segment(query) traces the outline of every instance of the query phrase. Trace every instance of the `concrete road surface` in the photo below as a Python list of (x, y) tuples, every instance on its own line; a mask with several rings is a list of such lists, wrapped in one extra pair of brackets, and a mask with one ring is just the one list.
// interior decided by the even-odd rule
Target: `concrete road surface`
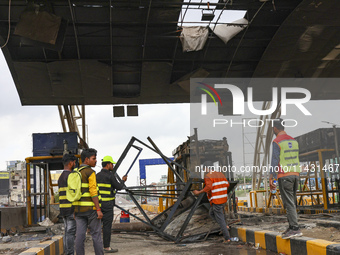
[[(154, 234), (141, 233), (131, 234), (124, 234), (120, 233), (118, 234), (112, 233), (111, 247), (120, 250), (114, 254), (143, 255), (159, 255), (163, 254), (174, 255), (180, 254), (187, 255), (196, 255), (200, 254), (215, 255), (224, 255), (228, 254), (235, 255), (274, 255), (275, 253), (259, 249), (255, 249), (247, 244), (236, 242), (232, 242), (228, 244), (221, 243), (222, 239), (218, 236), (209, 237), (205, 242), (200, 242), (188, 244), (174, 244), (173, 242), (167, 241)], [(87, 255), (95, 255), (93, 248), (91, 237), (87, 237), (85, 245)]]

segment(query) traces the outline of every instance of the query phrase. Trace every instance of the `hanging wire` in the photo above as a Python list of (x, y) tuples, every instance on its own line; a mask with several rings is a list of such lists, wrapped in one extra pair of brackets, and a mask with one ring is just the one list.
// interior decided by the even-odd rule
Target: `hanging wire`
[(72, 19), (73, 27), (75, 38), (76, 45), (77, 49), (77, 52), (78, 60), (80, 60), (80, 51), (77, 32), (75, 21), (75, 17), (72, 6), (71, 0), (68, 0), (69, 7), (70, 11), (70, 14)]
[(275, 2), (276, 1), (272, 0), (273, 10), (276, 11), (276, 7)]
[(4, 44), (4, 45), (1, 46), (1, 49), (5, 47), (8, 43), (10, 37), (11, 23), (11, 16), (10, 18), (11, 12), (11, 0), (9, 0), (9, 4), (8, 15), (8, 33), (6, 41)]
[[(208, 41), (205, 51), (204, 50), (203, 60), (201, 64), (201, 67), (203, 67), (203, 64), (207, 54), (208, 49), (210, 45), (211, 39), (210, 39), (213, 34), (217, 24), (220, 19), (230, 0), (227, 0), (218, 17), (214, 25), (214, 28), (212, 29), (211, 30)], [(209, 27), (211, 23), (211, 20), (208, 25)], [(209, 7), (209, 1), (208, 3), (208, 9)]]
[(241, 44), (248, 29), (255, 18), (260, 11), (267, 2), (263, 2), (263, 3), (259, 8), (251, 20), (248, 24), (241, 38), (239, 43), (238, 44), (236, 49), (230, 62), (227, 70), (226, 77), (227, 77), (230, 70), (232, 64), (236, 55)]
[[(226, 10), (227, 5), (228, 5), (230, 0), (227, 0), (225, 3), (225, 4), (222, 9), (221, 12), (214, 25), (214, 29), (211, 30), (214, 31), (220, 18), (222, 15), (224, 10)], [(210, 26), (210, 23), (209, 24)]]

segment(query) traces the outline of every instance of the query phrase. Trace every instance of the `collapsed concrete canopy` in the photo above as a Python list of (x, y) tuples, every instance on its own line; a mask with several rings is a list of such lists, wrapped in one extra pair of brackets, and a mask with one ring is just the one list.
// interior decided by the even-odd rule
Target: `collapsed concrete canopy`
[[(180, 30), (178, 22), (182, 7), (207, 9), (207, 6), (191, 1), (113, 1), (109, 2), (95, 1), (49, 1), (48, 5), (43, 1), (35, 1), (41, 12), (45, 10), (61, 18), (55, 45), (28, 39), (13, 33), (23, 12), (27, 7), (25, 1), (11, 0), (10, 32), (7, 44), (3, 50), (23, 105), (91, 104), (170, 103), (189, 102), (189, 95), (177, 81), (186, 82), (196, 70), (204, 70), (210, 77), (338, 77), (339, 73), (338, 51), (340, 18), (338, 14), (340, 6), (334, 1), (293, 0), (274, 3), (244, 0), (238, 1), (211, 1), (211, 6), (215, 6), (216, 10), (247, 10), (245, 18), (250, 22), (249, 26), (225, 44), (211, 32), (203, 50), (195, 52), (183, 52), (179, 40)], [(3, 46), (7, 39), (9, 24), (8, 1), (0, 1), (0, 42)]]

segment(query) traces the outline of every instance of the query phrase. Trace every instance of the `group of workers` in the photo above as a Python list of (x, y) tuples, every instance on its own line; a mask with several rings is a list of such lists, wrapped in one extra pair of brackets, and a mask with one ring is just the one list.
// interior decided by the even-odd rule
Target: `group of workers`
[[(68, 176), (73, 171), (76, 166), (77, 158), (72, 154), (65, 154), (62, 159), (64, 170), (58, 181), (59, 192), (60, 214), (63, 219), (65, 228), (64, 239), (64, 250), (67, 255), (73, 255), (75, 250), (77, 255), (81, 255), (85, 254), (84, 242), (88, 228), (92, 237), (94, 250), (96, 255), (101, 255), (105, 253), (112, 253), (119, 251), (110, 247), (112, 222), (113, 222), (113, 209), (115, 202), (115, 196), (116, 190), (120, 190), (124, 188), (124, 183), (127, 179), (127, 175), (122, 177), (122, 182), (118, 181), (116, 176), (113, 172), (114, 162), (111, 156), (105, 156), (102, 160), (102, 169), (98, 174), (91, 168), (96, 166), (97, 160), (97, 150), (89, 148), (82, 151), (81, 156), (82, 163), (78, 169), (81, 176), (81, 198), (77, 201), (71, 203), (67, 200), (66, 193)], [(101, 235), (103, 229), (103, 241)]]
[[(115, 252), (119, 251), (110, 247), (112, 221), (113, 221), (113, 209), (115, 201), (115, 192), (125, 187), (124, 183), (127, 179), (127, 176), (122, 177), (122, 182), (117, 181), (117, 178), (112, 171), (115, 163), (111, 156), (105, 156), (102, 161), (102, 170), (97, 175), (92, 168), (96, 166), (97, 161), (96, 157), (97, 151), (94, 149), (85, 149), (81, 154), (82, 163), (79, 167), (82, 181), (82, 195), (79, 201), (71, 203), (66, 199), (66, 194), (67, 180), (68, 176), (75, 167), (77, 158), (71, 154), (67, 154), (63, 156), (64, 170), (58, 181), (60, 205), (60, 214), (63, 218), (65, 227), (64, 245), (65, 249), (65, 254), (74, 254), (74, 246), (77, 255), (81, 255), (85, 254), (84, 244), (87, 229), (89, 229), (93, 240), (93, 244), (96, 255)], [(297, 220), (296, 203), (296, 195), (299, 179), (299, 150), (297, 141), (285, 133), (282, 119), (273, 120), (273, 131), (276, 136), (273, 142), (272, 163), (269, 182), (271, 190), (277, 189), (273, 182), (274, 178), (278, 178), (280, 192), (285, 209), (286, 208), (289, 225), (288, 229), (282, 234), (282, 238), (285, 239), (298, 236), (302, 236)], [(224, 206), (227, 201), (229, 183), (224, 174), (213, 169), (212, 162), (204, 162), (207, 172), (204, 178), (205, 186), (202, 190), (194, 190), (193, 193), (197, 196), (202, 193), (206, 193), (211, 206), (209, 213), (212, 218), (218, 223), (222, 231), (224, 239), (223, 242), (230, 243), (230, 236), (225, 218)], [(103, 242), (100, 234), (103, 228)], [(99, 194), (101, 197), (101, 205), (98, 198)], [(275, 172), (273, 169), (279, 169)]]

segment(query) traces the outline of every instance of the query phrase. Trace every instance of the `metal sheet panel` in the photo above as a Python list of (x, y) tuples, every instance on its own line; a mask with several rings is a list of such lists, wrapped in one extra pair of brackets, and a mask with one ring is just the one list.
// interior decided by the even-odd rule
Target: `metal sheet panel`
[(75, 154), (78, 152), (77, 133), (75, 132), (69, 132), (65, 133), (36, 133), (32, 134), (33, 138), (33, 157), (42, 156), (48, 156), (61, 155), (63, 154), (64, 146), (63, 141), (66, 140), (68, 144), (68, 150)]

